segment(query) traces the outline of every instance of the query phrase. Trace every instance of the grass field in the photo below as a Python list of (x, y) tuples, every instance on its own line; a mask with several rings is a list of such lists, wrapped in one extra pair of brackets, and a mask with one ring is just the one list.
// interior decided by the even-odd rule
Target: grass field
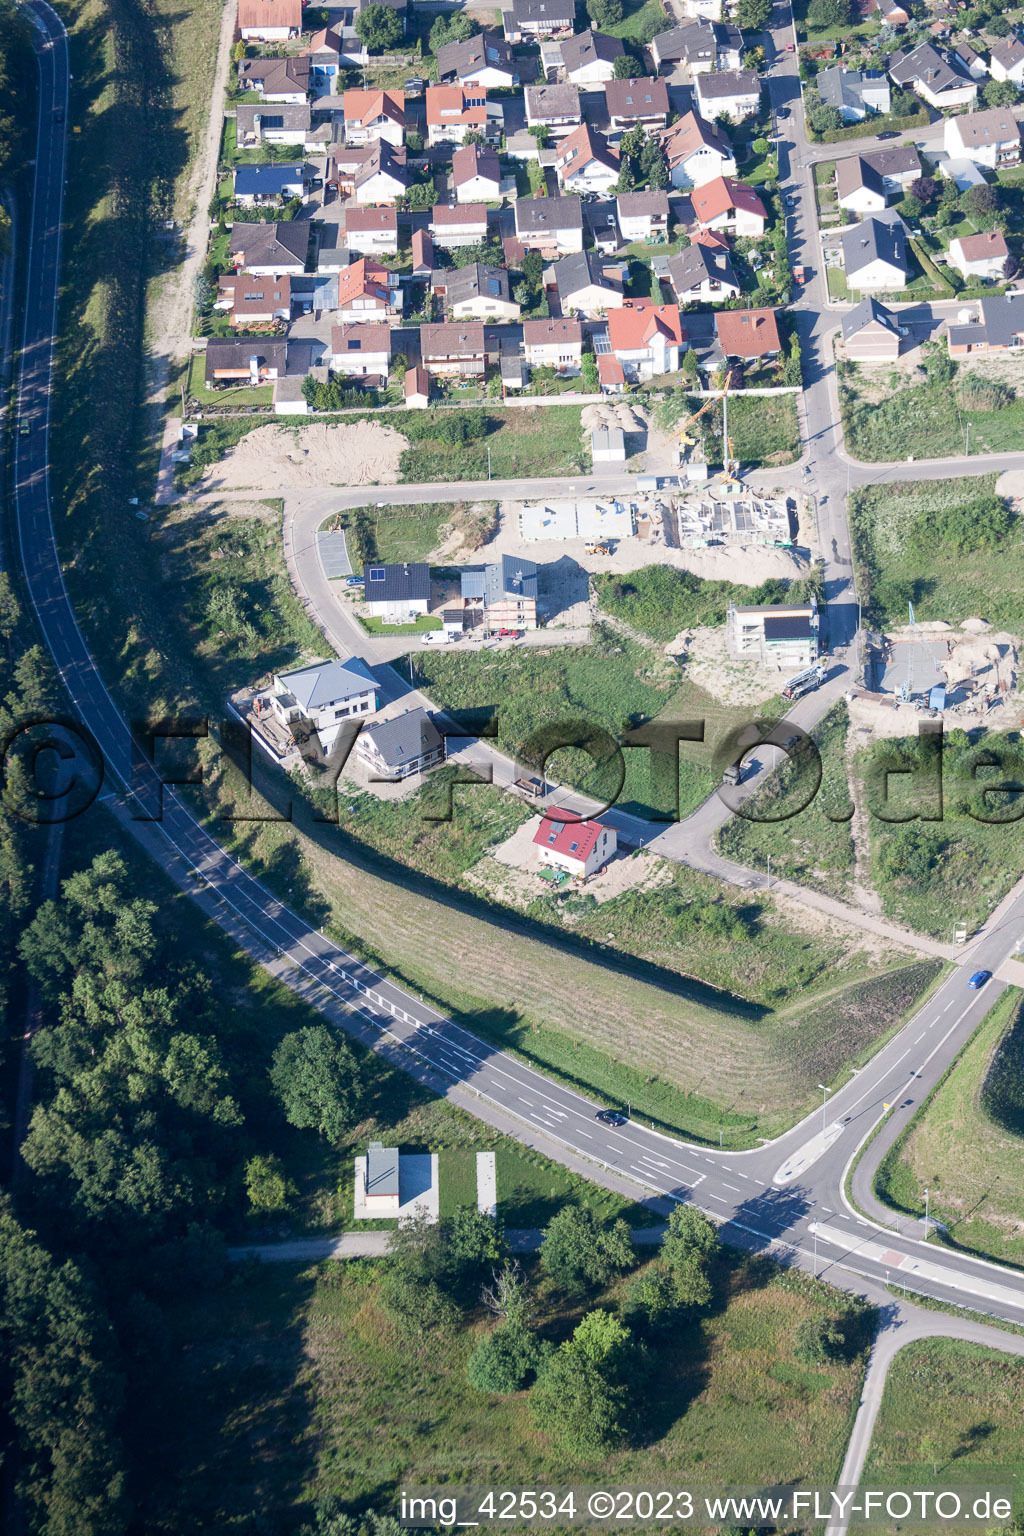
[(808, 807), (786, 817), (787, 796), (792, 795), (791, 805), (797, 803), (796, 770), (788, 761), (760, 791), (751, 808), (758, 820), (733, 817), (718, 834), (718, 847), (723, 854), (748, 866), (765, 867), (770, 856), (773, 873), (840, 898), (847, 896), (854, 869), (854, 854), (849, 821), (842, 819), (850, 805), (844, 754), (847, 728), (846, 705), (840, 702), (811, 733), (823, 761), (821, 787)]
[(937, 545), (926, 560), (910, 540), (913, 530), (922, 519), (967, 505), (992, 493), (997, 478), (992, 474), (956, 480), (896, 483), (856, 489), (849, 502), (858, 585), (866, 612), (876, 624), (907, 622), (907, 601), (912, 599), (919, 621), (942, 619), (953, 624), (972, 616), (986, 617), (998, 627), (1021, 631), (1024, 622), (1024, 538), (1019, 523), (1012, 524), (1010, 537), (1000, 543), (997, 559), (989, 547), (965, 552)]
[[(862, 1361), (807, 1367), (794, 1358), (798, 1325), (828, 1305), (828, 1290), (727, 1250), (718, 1270), (716, 1308), (701, 1326), (680, 1329), (658, 1352), (657, 1368), (645, 1393), (640, 1444), (596, 1459), (576, 1459), (556, 1451), (532, 1425), (526, 1393), (502, 1397), (476, 1394), (465, 1379), (465, 1364), (485, 1325), (478, 1315), (454, 1334), (417, 1340), (399, 1333), (377, 1302), (377, 1270), (365, 1260), (300, 1272), (288, 1266), (254, 1268), (202, 1309), (183, 1306), (178, 1326), (187, 1347), (172, 1357), (182, 1410), (168, 1426), (162, 1456), (188, 1531), (241, 1524), (256, 1500), (264, 1518), (290, 1514), (307, 1499), (338, 1493), (353, 1508), (392, 1509), (401, 1487), (451, 1485), (549, 1486), (562, 1482), (660, 1487), (670, 1466), (671, 1486), (761, 1483), (767, 1466), (780, 1482), (828, 1484), (837, 1476), (862, 1377)], [(541, 1329), (557, 1339), (575, 1319), (542, 1292)], [(365, 1434), (366, 1421), (387, 1421), (387, 1437)], [(614, 1306), (617, 1291), (600, 1299)], [(261, 1473), (254, 1488), (253, 1459)]]
[(967, 441), (966, 428), (970, 426), (970, 453), (1017, 451), (1024, 445), (1024, 397), (991, 409), (976, 409), (965, 401), (958, 404), (957, 389), (946, 384), (925, 384), (908, 387), (904, 380), (897, 391), (881, 400), (851, 401), (848, 389), (842, 389), (844, 429), (848, 448), (854, 457), (867, 462), (903, 461), (910, 453), (920, 458), (961, 457)]
[(726, 581), (705, 580), (670, 566), (650, 565), (623, 575), (597, 575), (594, 580), (600, 607), (632, 628), (659, 641), (670, 641), (684, 628), (696, 626), (716, 626), (724, 624), (731, 604), (752, 604), (781, 600), (784, 595), (792, 602), (801, 600), (806, 584), (798, 579), (788, 583), (775, 579), (759, 587), (742, 586)]
[(1024, 1044), (1024, 999), (1018, 989), (1010, 989), (999, 998), (981, 1026), (914, 1121), (911, 1130), (886, 1156), (876, 1180), (879, 1196), (899, 1210), (924, 1217), (924, 1187), (930, 1188), (930, 1213), (948, 1228), (950, 1240), (959, 1247), (1024, 1266), (1024, 1194), (1020, 1179), (1021, 1156), (1024, 1151), (1024, 1093), (1020, 1069)]
[[(780, 466), (796, 461), (800, 451), (799, 425), (794, 395), (744, 397), (742, 393), (729, 397), (728, 419), (733, 458), (744, 466)], [(715, 405), (703, 417), (700, 425), (707, 461), (712, 468), (722, 466), (722, 414), (720, 405)], [(669, 427), (683, 421), (704, 403), (699, 397), (687, 397), (686, 401), (670, 400), (656, 412), (659, 426)]]
[(966, 1484), (990, 1485), (1019, 1483), (1024, 1474), (1024, 1360), (981, 1346), (953, 1339), (930, 1339), (911, 1342), (896, 1357), (890, 1369), (865, 1468), (865, 1486), (928, 1488)]

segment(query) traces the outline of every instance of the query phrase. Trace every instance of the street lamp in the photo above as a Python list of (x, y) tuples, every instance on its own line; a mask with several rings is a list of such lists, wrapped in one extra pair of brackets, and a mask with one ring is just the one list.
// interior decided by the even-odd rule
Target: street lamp
[(822, 1089), (823, 1094), (822, 1115), (822, 1135), (824, 1143), (826, 1131), (826, 1106), (827, 1096), (832, 1090), (826, 1085), (819, 1083), (818, 1087)]
[(770, 888), (771, 883), (770, 862), (770, 852), (767, 856), (767, 873), (766, 888)]
[(929, 1215), (930, 1201), (930, 1191), (928, 1187), (924, 1190), (926, 1207), (925, 1218), (925, 1236), (926, 1240), (930, 1229), (930, 1219)]

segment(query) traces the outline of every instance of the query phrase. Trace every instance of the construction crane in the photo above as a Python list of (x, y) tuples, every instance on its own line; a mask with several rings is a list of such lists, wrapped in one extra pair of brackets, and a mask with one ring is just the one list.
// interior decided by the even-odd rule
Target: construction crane
[(680, 427), (677, 434), (680, 448), (689, 448), (695, 446), (697, 440), (689, 435), (689, 429), (703, 414), (716, 404), (721, 403), (723, 408), (723, 487), (729, 489), (738, 489), (739, 483), (732, 474), (730, 468), (732, 457), (733, 443), (728, 434), (727, 398), (732, 386), (732, 370), (727, 370), (723, 388), (706, 400)]

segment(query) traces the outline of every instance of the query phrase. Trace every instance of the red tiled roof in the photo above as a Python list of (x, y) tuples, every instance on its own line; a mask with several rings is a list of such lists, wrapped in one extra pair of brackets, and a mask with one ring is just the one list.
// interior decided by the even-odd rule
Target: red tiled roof
[(564, 822), (544, 817), (533, 838), (533, 844), (549, 848), (562, 855), (584, 863), (593, 850), (604, 827), (599, 821), (578, 821)]
[(238, 0), (237, 20), (239, 29), (252, 29), (260, 27), (268, 29), (288, 28), (292, 30), (302, 30), (302, 11), (301, 0)]
[(715, 323), (720, 346), (725, 356), (754, 357), (780, 350), (780, 341), (775, 312), (769, 308), (743, 311), (720, 311), (715, 314)]
[(452, 183), (457, 187), (479, 175), (500, 183), (500, 168), (498, 155), (493, 151), (474, 144), (462, 146), (455, 151), (452, 157)]
[(485, 204), (469, 203), (453, 206), (442, 204), (434, 205), (431, 214), (431, 223), (438, 226), (487, 223), (487, 210)]
[(1009, 255), (1009, 248), (1001, 231), (994, 230), (960, 238), (959, 245), (964, 258), (970, 262), (996, 257), (1004, 258)]
[(347, 232), (355, 232), (381, 229), (397, 232), (397, 211), (394, 207), (376, 208), (363, 208), (347, 206), (344, 213), (344, 224)]
[(371, 122), (384, 115), (397, 124), (404, 125), (404, 92), (400, 90), (378, 90), (346, 90), (343, 95), (343, 114), (346, 122)]
[(752, 189), (731, 178), (719, 177), (691, 191), (691, 200), (695, 215), (699, 222), (706, 223), (733, 208), (766, 219), (767, 215), (759, 197)]
[[(429, 86), (426, 91), (426, 119), (428, 126), (441, 126), (454, 123), (482, 126), (486, 123), (486, 108), (485, 93), (481, 87), (444, 86)], [(467, 104), (470, 100), (482, 102), (479, 106), (471, 106)]]
[(610, 353), (597, 355), (597, 366), (599, 378), (602, 385), (616, 385), (625, 383), (625, 377), (623, 368), (617, 357)]
[(342, 269), (339, 275), (339, 288), (338, 307), (341, 308), (359, 298), (373, 298), (387, 305), (389, 294), (386, 269), (364, 258)]
[(609, 341), (613, 352), (636, 350), (648, 344), (658, 331), (675, 345), (681, 345), (684, 335), (678, 305), (662, 305), (635, 303), (630, 307), (611, 309), (608, 314)]

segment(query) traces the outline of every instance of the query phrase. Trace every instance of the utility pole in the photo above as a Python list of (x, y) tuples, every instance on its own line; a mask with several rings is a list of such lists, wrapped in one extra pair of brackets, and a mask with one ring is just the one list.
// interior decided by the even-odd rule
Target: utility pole
[(930, 1218), (929, 1214), (930, 1204), (930, 1190), (926, 1186), (925, 1193), (925, 1202), (926, 1206), (925, 1219), (925, 1228), (926, 1226), (925, 1238), (926, 1240), (930, 1229)]
[(827, 1095), (831, 1092), (830, 1088), (819, 1082), (818, 1087), (822, 1089), (823, 1094), (822, 1113), (822, 1135), (824, 1143), (826, 1131), (826, 1109)]
[(771, 882), (770, 863), (770, 853), (766, 854), (767, 864), (767, 877), (766, 888), (770, 889)]
[(491, 478), (491, 451), (489, 445), (487, 447), (487, 476), (489, 482)]

